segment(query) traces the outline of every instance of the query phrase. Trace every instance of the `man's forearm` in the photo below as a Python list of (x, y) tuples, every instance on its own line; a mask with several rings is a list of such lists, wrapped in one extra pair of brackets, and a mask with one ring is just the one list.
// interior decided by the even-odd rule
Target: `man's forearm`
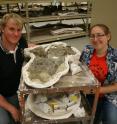
[(0, 95), (0, 107), (1, 107), (10, 112), (10, 109), (12, 105), (6, 100), (4, 96)]

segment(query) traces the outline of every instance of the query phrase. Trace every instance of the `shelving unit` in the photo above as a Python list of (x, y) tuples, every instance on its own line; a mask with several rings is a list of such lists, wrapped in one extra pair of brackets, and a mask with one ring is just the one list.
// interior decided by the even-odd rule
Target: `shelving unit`
[[(23, 80), (22, 79), (19, 87), (18, 94), (22, 99), (28, 98), (27, 97), (28, 95), (33, 94), (43, 94), (48, 95), (46, 94), (52, 95), (50, 94), (73, 93), (81, 93), (81, 102), (85, 109), (86, 115), (85, 117), (76, 117), (72, 116), (66, 119), (62, 119), (54, 120), (44, 119), (40, 117), (35, 115), (35, 114), (31, 112), (29, 108), (26, 106), (22, 108), (23, 119), (22, 120), (22, 124), (45, 124), (54, 123), (58, 124), (68, 122), (80, 122), (80, 124), (93, 124), (93, 120), (94, 120), (97, 103), (99, 94), (99, 90), (100, 86), (97, 80), (96, 79), (91, 77), (90, 80), (93, 83), (86, 83), (86, 84), (81, 81), (78, 78), (72, 81), (76, 83), (74, 83), (74, 86), (72, 82), (65, 81), (67, 82), (61, 82), (61, 78), (54, 86), (47, 88), (34, 88), (27, 86)], [(95, 97), (94, 98), (93, 106), (92, 108), (90, 107), (86, 98), (86, 94), (94, 94)], [(91, 75), (85, 67), (86, 66), (81, 65), (83, 69), (84, 70), (77, 75), (77, 76), (82, 78), (82, 76)], [(64, 76), (64, 78), (69, 76), (69, 79), (74, 79), (72, 75), (69, 72), (68, 74)]]
[[(56, 0), (59, 2), (64, 2), (64, 8), (65, 8), (69, 7), (68, 3), (71, 4), (73, 4), (72, 8), (76, 8), (75, 12), (78, 8), (80, 8), (84, 6), (86, 8), (87, 6), (87, 12), (83, 13), (79, 13), (79, 11), (77, 15), (67, 15), (61, 16), (54, 13), (55, 14), (49, 15), (40, 15), (38, 16), (39, 11), (40, 13), (40, 7), (42, 7), (43, 3), (46, 3), (46, 1), (49, 5), (50, 6), (52, 4), (53, 0), (43, 0), (45, 1), (41, 0), (21, 0), (4, 0), (6, 1), (0, 0), (0, 5), (6, 5), (7, 10), (4, 10), (4, 13), (14, 11), (12, 12), (16, 12), (22, 15), (25, 19), (25, 25), (27, 40), (30, 42), (42, 43), (54, 41), (57, 41), (69, 38), (73, 38), (81, 36), (85, 36), (87, 35), (88, 27), (90, 23), (91, 15), (91, 0)], [(57, 21), (61, 23), (64, 20), (72, 20), (75, 19), (80, 19), (82, 22), (83, 27), (84, 27), (83, 31), (78, 32), (74, 32), (58, 35), (54, 35), (50, 34), (50, 30), (47, 27), (46, 31), (43, 28), (36, 30), (34, 28), (34, 32), (32, 31), (31, 26), (34, 23), (39, 23), (43, 22), (47, 23), (51, 21)], [(16, 8), (18, 9), (13, 9), (13, 7), (10, 8), (11, 5), (16, 5)], [(37, 8), (32, 7), (32, 5), (36, 5), (34, 4), (39, 4)], [(81, 4), (81, 2), (86, 2), (86, 4), (84, 5)], [(30, 13), (31, 11), (32, 16), (31, 18)], [(32, 4), (31, 7), (28, 5)], [(49, 31), (48, 33), (46, 32), (48, 30)], [(34, 16), (35, 14), (36, 12), (36, 16)], [(76, 4), (76, 6), (73, 5)], [(2, 11), (1, 12), (2, 14)]]

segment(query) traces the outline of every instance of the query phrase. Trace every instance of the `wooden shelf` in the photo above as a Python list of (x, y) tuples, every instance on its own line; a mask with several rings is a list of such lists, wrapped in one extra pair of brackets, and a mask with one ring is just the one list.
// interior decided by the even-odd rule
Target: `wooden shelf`
[(30, 23), (34, 22), (38, 22), (49, 21), (53, 21), (66, 20), (76, 19), (80, 19), (81, 17), (81, 19), (86, 18), (91, 18), (91, 15), (89, 14), (80, 14), (76, 15), (72, 16), (73, 15), (69, 16), (42, 16), (34, 18), (33, 17), (29, 18), (29, 22), (32, 22)]
[[(26, 2), (30, 3), (39, 2), (37, 3), (41, 2), (39, 3), (44, 2), (53, 2), (53, 0), (0, 0), (0, 4), (7, 4), (20, 3), (25, 3)], [(87, 2), (89, 0), (57, 0), (60, 2), (77, 2), (75, 1), (81, 2), (85, 2), (86, 1)]]
[(31, 37), (30, 43), (31, 42), (36, 43), (37, 44), (50, 42), (54, 41), (58, 41), (66, 39), (74, 38), (84, 36), (88, 35), (87, 34), (87, 33), (83, 31), (78, 33), (65, 34), (52, 36), (53, 35), (47, 35), (39, 36)]

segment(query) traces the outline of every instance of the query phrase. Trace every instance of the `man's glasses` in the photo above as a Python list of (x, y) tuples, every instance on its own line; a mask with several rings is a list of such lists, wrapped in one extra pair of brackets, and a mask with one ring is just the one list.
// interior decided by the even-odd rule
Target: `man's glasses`
[(104, 34), (92, 34), (88, 37), (92, 40), (95, 39), (95, 38), (100, 39), (106, 35)]

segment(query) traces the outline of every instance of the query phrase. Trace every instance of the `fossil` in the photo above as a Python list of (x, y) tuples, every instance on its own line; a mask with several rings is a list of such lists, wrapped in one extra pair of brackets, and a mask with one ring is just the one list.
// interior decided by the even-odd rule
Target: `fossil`
[(41, 88), (48, 87), (54, 84), (59, 80), (61, 76), (65, 75), (69, 70), (69, 61), (68, 56), (73, 56), (80, 53), (79, 52), (77, 49), (71, 47), (66, 44), (61, 42), (57, 43), (55, 43), (57, 42), (43, 45), (37, 45), (36, 47), (30, 48), (26, 48), (24, 51), (24, 55), (29, 58), (30, 58), (29, 61), (28, 60), (24, 66), (23, 65), (22, 72), (23, 78), (26, 84), (35, 88)]

